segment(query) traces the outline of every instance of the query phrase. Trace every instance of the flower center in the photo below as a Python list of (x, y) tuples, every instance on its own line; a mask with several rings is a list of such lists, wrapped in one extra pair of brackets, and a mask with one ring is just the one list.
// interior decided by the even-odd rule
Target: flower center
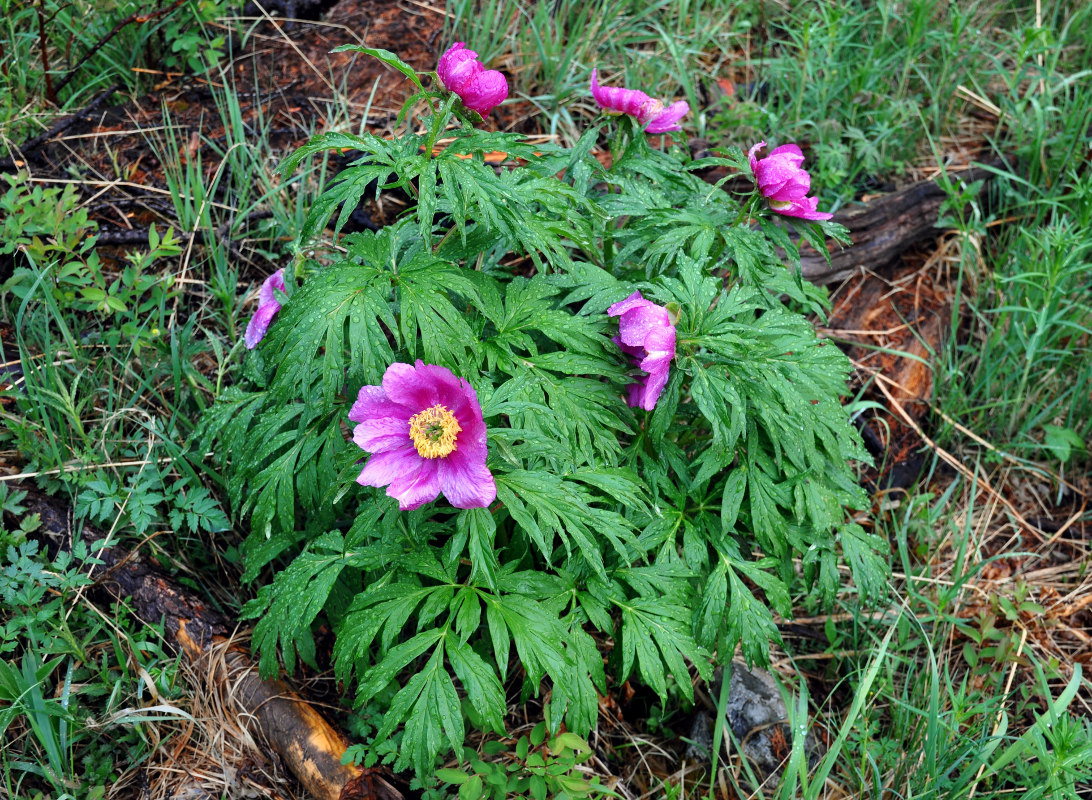
[(456, 435), (462, 430), (453, 413), (440, 403), (411, 416), (409, 434), (418, 452), (422, 457), (430, 459), (444, 457), (456, 450)]
[(778, 201), (770, 200), (769, 204), (772, 209), (779, 210), (783, 210), (788, 209), (793, 207), (793, 203), (790, 201)]
[(666, 108), (661, 101), (655, 98), (651, 98), (643, 103), (636, 116), (640, 125), (645, 125)]

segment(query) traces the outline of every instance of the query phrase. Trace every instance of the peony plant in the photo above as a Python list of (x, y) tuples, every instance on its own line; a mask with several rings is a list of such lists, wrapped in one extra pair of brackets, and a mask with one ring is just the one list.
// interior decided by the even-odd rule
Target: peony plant
[[(677, 138), (649, 145), (648, 133), (680, 127), (682, 113), (633, 90), (591, 90), (610, 115), (595, 121), (571, 148), (482, 129), (478, 113), (494, 102), (474, 53), (458, 43), (446, 51), (430, 84), (390, 52), (358, 48), (399, 70), (414, 86), (395, 137), (320, 133), (284, 163), (286, 176), (305, 158), (331, 150), (360, 153), (315, 199), (301, 231), (290, 296), (282, 300), (263, 287), (240, 383), (223, 392), (204, 420), (200, 446), (218, 454), (235, 514), (250, 523), (241, 557), (258, 594), (246, 607), (264, 674), (319, 662), (314, 629), (332, 630), (334, 674), (379, 721), (356, 754), (370, 765), (382, 758), (427, 777), (451, 750), (459, 754), (468, 726), (501, 737), (507, 705), (537, 697), (550, 730), (586, 735), (596, 723), (598, 699), (626, 680), (643, 682), (662, 698), (692, 700), (694, 683), (739, 649), (751, 661), (764, 662), (795, 596), (828, 602), (850, 574), (862, 598), (879, 598), (887, 585), (882, 543), (853, 520), (867, 502), (852, 464), (867, 458), (844, 405), (849, 362), (837, 348), (817, 336), (805, 313), (823, 315), (826, 294), (800, 279), (796, 241), (844, 239), (844, 228), (817, 219), (799, 149), (780, 147), (761, 161), (735, 147), (696, 161)], [(355, 205), (375, 185), (414, 198), (402, 217), (380, 231), (338, 234)], [(726, 193), (698, 176), (713, 163), (757, 180), (749, 197)], [(497, 171), (484, 157), (498, 150), (519, 165)], [(609, 168), (593, 155), (601, 144), (613, 153)]]

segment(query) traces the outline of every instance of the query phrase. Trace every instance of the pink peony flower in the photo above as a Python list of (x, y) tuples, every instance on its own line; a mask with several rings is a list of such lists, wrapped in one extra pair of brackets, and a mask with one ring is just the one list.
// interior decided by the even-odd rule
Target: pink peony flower
[(681, 129), (678, 121), (689, 112), (689, 105), (684, 101), (679, 101), (666, 108), (662, 101), (650, 97), (642, 91), (617, 87), (601, 87), (597, 80), (597, 70), (593, 69), (591, 83), (591, 92), (598, 105), (609, 113), (621, 113), (634, 116), (647, 133), (658, 134)]
[(353, 442), (372, 455), (356, 480), (364, 486), (387, 487), (387, 495), (398, 500), (400, 510), (411, 510), (433, 500), (442, 492), (449, 502), (459, 509), (486, 507), (496, 498), (495, 481), (486, 466), (487, 448), (487, 431), (475, 390), (463, 379), (457, 377), (448, 369), (417, 360), (415, 365), (394, 362), (385, 372), (381, 386), (362, 386), (348, 417), (359, 424), (354, 429)]
[(770, 206), (777, 213), (813, 221), (830, 220), (834, 215), (816, 210), (817, 197), (805, 197), (810, 189), (810, 174), (801, 168), (804, 158), (800, 148), (794, 144), (783, 145), (772, 150), (768, 156), (760, 160), (756, 158), (756, 152), (767, 145), (764, 140), (753, 146), (748, 152), (748, 158), (760, 192), (769, 200)]
[(667, 381), (670, 365), (675, 356), (676, 329), (667, 309), (643, 298), (640, 292), (636, 291), (629, 297), (607, 308), (608, 316), (619, 316), (619, 335), (612, 340), (636, 362), (639, 367), (648, 374), (640, 378), (638, 382), (628, 387), (628, 402), (630, 406), (649, 410), (653, 409)]
[(274, 288), (284, 293), (286, 289), (283, 276), (284, 270), (280, 268), (265, 280), (259, 292), (259, 306), (249, 323), (246, 330), (244, 340), (247, 349), (253, 349), (264, 337), (273, 318), (282, 307), (274, 292)]
[(465, 106), (484, 116), (508, 97), (508, 84), (503, 74), (496, 70), (485, 70), (475, 51), (466, 48), (465, 43), (456, 42), (440, 58), (437, 70), (438, 75), (445, 88), (459, 96)]

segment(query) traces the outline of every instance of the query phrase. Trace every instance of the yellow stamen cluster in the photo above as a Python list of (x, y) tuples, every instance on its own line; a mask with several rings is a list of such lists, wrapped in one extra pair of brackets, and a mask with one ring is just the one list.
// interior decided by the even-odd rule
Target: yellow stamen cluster
[(456, 436), (462, 429), (453, 413), (440, 403), (410, 417), (410, 427), (409, 434), (418, 452), (422, 457), (430, 459), (444, 457), (456, 450)]

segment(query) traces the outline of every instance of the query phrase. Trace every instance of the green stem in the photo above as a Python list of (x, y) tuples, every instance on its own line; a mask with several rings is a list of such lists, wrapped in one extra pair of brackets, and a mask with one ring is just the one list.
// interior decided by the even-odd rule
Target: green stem
[(433, 115), (429, 135), (425, 147), (425, 154), (426, 158), (431, 158), (434, 145), (444, 130), (451, 115), (451, 111), (455, 102), (456, 96), (452, 92), (438, 112)]
[(757, 191), (752, 195), (748, 201), (740, 206), (740, 211), (732, 227), (738, 227), (742, 222), (746, 218), (754, 215), (754, 208), (759, 198)]

